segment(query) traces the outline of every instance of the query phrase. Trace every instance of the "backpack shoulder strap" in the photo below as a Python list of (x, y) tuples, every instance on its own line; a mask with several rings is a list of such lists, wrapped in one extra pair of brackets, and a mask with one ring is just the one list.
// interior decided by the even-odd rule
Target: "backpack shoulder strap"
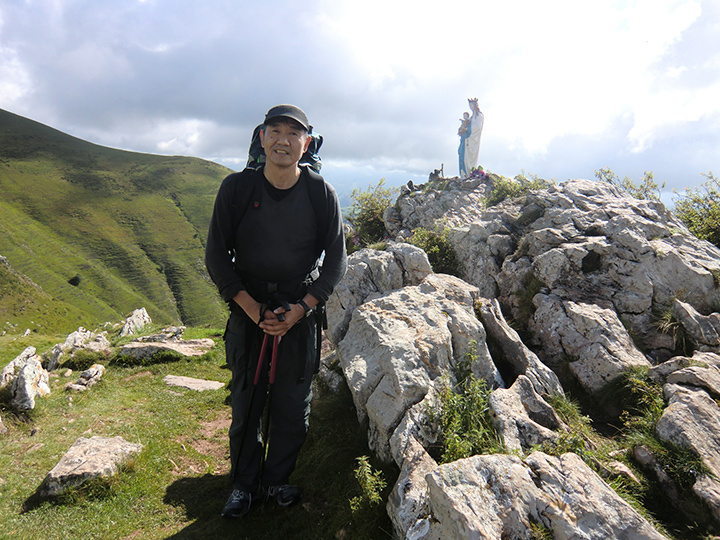
[(316, 218), (318, 234), (316, 244), (316, 252), (318, 257), (322, 253), (329, 226), (329, 213), (328, 192), (327, 185), (322, 176), (319, 175), (310, 165), (306, 167), (308, 175), (306, 184), (309, 196)]
[(253, 204), (256, 208), (259, 204), (262, 175), (257, 173), (259, 173), (259, 169), (245, 168), (244, 170), (236, 174), (233, 187), (233, 228), (232, 230), (236, 232), (248, 208)]

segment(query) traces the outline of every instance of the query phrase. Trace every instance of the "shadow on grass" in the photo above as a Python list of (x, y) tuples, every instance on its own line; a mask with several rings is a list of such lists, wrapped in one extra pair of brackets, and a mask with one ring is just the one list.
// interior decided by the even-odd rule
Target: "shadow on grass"
[(337, 530), (327, 530), (334, 529), (332, 520), (323, 520), (324, 515), (329, 516), (332, 512), (324, 512), (322, 506), (327, 505), (311, 493), (306, 493), (302, 502), (294, 507), (281, 508), (269, 501), (253, 507), (248, 515), (238, 519), (226, 519), (219, 515), (230, 492), (227, 475), (215, 476), (209, 474), (201, 477), (179, 479), (168, 487), (164, 499), (164, 503), (184, 509), (188, 521), (193, 521), (189, 526), (167, 538), (175, 540), (204, 539), (208, 538), (241, 540), (250, 539), (256, 540), (273, 539), (292, 540), (297, 538), (330, 539), (335, 538)]
[[(301, 503), (290, 508), (281, 508), (271, 502), (254, 507), (248, 515), (236, 520), (221, 518), (220, 513), (230, 493), (228, 475), (181, 478), (173, 482), (166, 490), (164, 503), (183, 509), (190, 524), (169, 538), (176, 539), (216, 539), (291, 540), (308, 538), (314, 540), (382, 540), (392, 538), (392, 523), (385, 510), (385, 503), (376, 506), (364, 505), (360, 511), (352, 511), (349, 500), (363, 494), (354, 473), (358, 456), (371, 454), (367, 446), (367, 424), (359, 424), (350, 392), (345, 386), (338, 393), (318, 392), (314, 398), (308, 438), (300, 454), (291, 482), (303, 486), (304, 494)], [(384, 466), (373, 459), (373, 467), (382, 467), (388, 485), (382, 495), (385, 502), (399, 472), (395, 466)]]

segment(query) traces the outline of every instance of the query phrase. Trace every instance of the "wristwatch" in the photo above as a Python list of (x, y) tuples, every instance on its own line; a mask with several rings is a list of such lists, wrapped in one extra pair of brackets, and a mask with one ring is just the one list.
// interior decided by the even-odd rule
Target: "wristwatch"
[(310, 308), (306, 302), (302, 299), (300, 299), (297, 303), (304, 309), (306, 317), (312, 310), (312, 308)]

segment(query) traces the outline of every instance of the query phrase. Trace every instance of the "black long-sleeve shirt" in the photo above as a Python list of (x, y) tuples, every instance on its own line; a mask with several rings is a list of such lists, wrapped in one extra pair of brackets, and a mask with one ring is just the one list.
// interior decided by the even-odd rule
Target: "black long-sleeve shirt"
[[(209, 230), (205, 256), (206, 266), (223, 299), (230, 303), (237, 293), (248, 288), (244, 278), (282, 283), (304, 277), (312, 271), (318, 256), (318, 244), (325, 253), (319, 276), (309, 287), (307, 292), (324, 303), (344, 274), (347, 266), (347, 259), (340, 206), (335, 190), (317, 174), (313, 179), (307, 167), (302, 167), (299, 181), (290, 190), (275, 190), (264, 177), (262, 168), (232, 174), (225, 178), (218, 191)], [(325, 207), (327, 211), (326, 219), (316, 216), (307, 182), (324, 182)], [(252, 196), (238, 197), (238, 190), (253, 190), (259, 181), (263, 186)], [(319, 243), (317, 236), (322, 233), (319, 223), (323, 223), (325, 230), (324, 239)], [(237, 207), (239, 199), (248, 202), (248, 208)], [(238, 225), (237, 212), (244, 213), (242, 220)]]

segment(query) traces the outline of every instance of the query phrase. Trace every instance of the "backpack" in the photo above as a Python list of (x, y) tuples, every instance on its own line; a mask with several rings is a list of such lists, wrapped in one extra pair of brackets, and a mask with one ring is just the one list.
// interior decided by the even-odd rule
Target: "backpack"
[[(319, 154), (319, 150), (323, 143), (323, 138), (321, 134), (312, 132), (312, 127), (309, 134), (311, 141), (308, 150), (304, 153), (299, 162), (300, 165), (307, 164), (317, 173), (321, 171), (322, 164)], [(266, 159), (265, 153), (261, 144), (260, 135), (263, 125), (261, 124), (254, 129), (248, 155), (246, 167), (255, 169), (264, 164)]]

